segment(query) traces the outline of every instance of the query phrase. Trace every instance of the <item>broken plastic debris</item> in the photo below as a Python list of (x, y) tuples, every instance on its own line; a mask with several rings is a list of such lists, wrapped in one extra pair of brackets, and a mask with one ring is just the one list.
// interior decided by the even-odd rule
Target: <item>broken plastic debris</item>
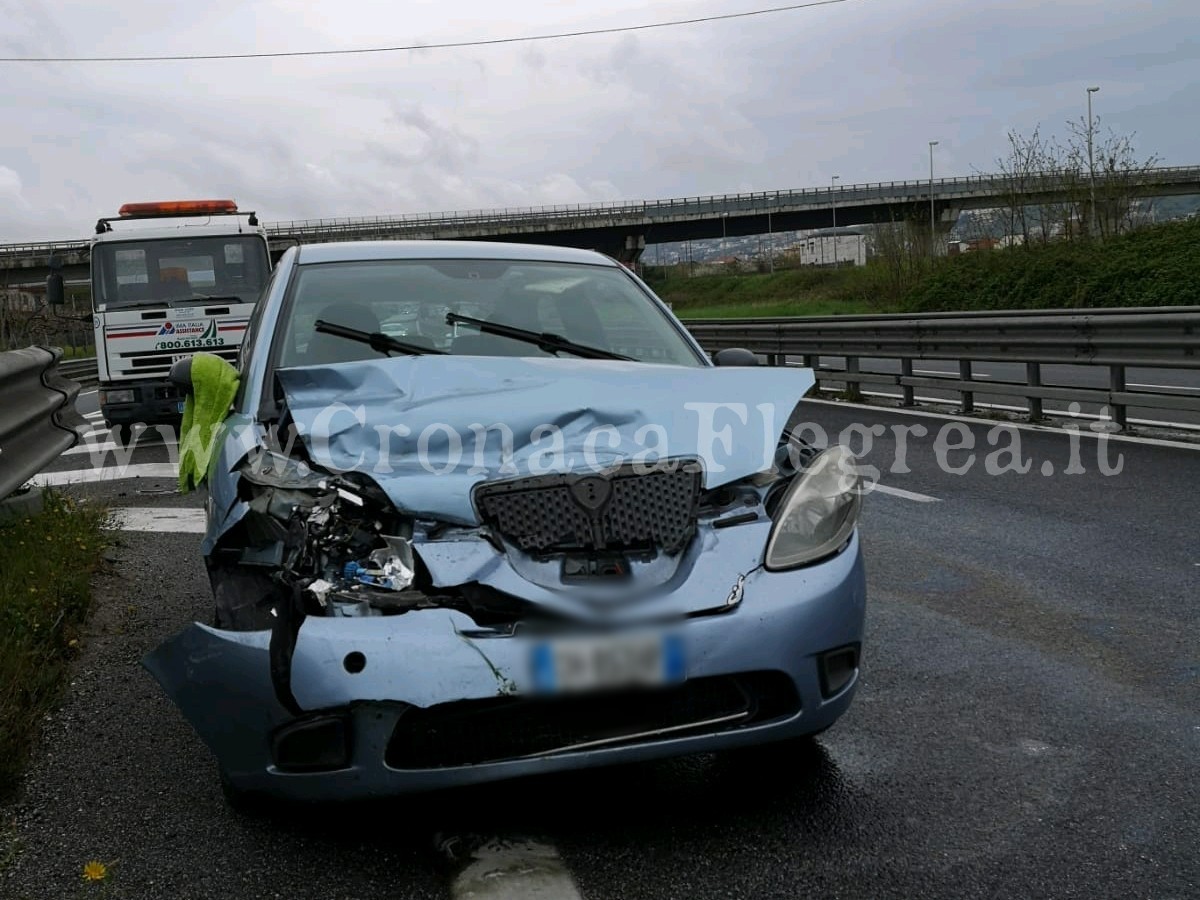
[(347, 580), (395, 591), (402, 591), (411, 585), (414, 577), (414, 566), (411, 546), (407, 539), (400, 537), (382, 536), (388, 546), (373, 551), (368, 557), (369, 567), (357, 562), (348, 562), (343, 569), (343, 577)]
[(317, 579), (308, 585), (307, 589), (318, 601), (324, 608), (327, 604), (327, 594), (333, 587), (332, 583), (323, 579)]

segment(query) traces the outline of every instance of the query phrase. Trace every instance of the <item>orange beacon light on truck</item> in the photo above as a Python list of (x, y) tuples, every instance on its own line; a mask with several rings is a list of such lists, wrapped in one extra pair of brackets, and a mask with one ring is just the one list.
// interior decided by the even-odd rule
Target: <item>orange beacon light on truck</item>
[(148, 216), (201, 216), (206, 215), (236, 213), (238, 208), (234, 200), (193, 200), (191, 201), (170, 201), (127, 203), (119, 208), (119, 217)]

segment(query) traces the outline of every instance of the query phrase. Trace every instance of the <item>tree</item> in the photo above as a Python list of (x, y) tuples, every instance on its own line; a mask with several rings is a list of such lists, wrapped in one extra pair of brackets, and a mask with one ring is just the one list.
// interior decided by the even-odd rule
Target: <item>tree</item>
[[(1065, 145), (1054, 138), (1043, 138), (1039, 125), (1028, 137), (1014, 130), (1008, 133), (1009, 153), (995, 161), (1002, 187), (1000, 209), (1007, 233), (1027, 246), (1058, 239), (1071, 240), (1091, 233), (1093, 177), (1088, 151), (1088, 122), (1081, 120), (1067, 122), (1069, 136)], [(1155, 156), (1139, 161), (1133, 147), (1133, 135), (1119, 135), (1109, 131), (1097, 144), (1092, 128), (1097, 238), (1110, 237), (1133, 229), (1148, 221), (1150, 206), (1138, 200), (1159, 161)]]
[[(1139, 161), (1134, 146), (1134, 134), (1122, 135), (1109, 130), (1101, 136), (1092, 128), (1095, 175), (1096, 237), (1105, 238), (1128, 232), (1149, 223), (1152, 213), (1152, 203), (1141, 201), (1145, 188), (1152, 183), (1154, 169), (1162, 162), (1155, 154)], [(1075, 185), (1076, 201), (1080, 222), (1090, 229), (1091, 170), (1088, 152), (1088, 124), (1085, 118), (1067, 123), (1070, 134), (1065, 152), (1068, 165), (1081, 176)]]

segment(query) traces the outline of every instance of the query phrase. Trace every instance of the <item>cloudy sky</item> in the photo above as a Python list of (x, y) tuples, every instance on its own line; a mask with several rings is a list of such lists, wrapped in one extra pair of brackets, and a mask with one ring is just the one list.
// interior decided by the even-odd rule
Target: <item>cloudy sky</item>
[[(1066, 134), (1065, 120), (1085, 116), (1087, 85), (1099, 85), (1094, 107), (1103, 127), (1134, 134), (1141, 154), (1179, 165), (1200, 163), (1200, 0), (850, 0), (825, 7), (666, 29), (502, 46), (310, 58), (140, 63), (0, 63), (0, 242), (84, 237), (96, 218), (126, 201), (227, 196), (273, 220), (669, 197), (821, 185), (836, 173), (846, 183), (928, 176), (928, 141), (937, 139), (937, 174), (964, 175), (989, 169), (1004, 149), (1009, 129)], [(0, 57), (235, 53), (350, 48), (482, 39), (646, 23), (759, 9), (785, 0), (559, 0), (555, 4), (515, 0), (212, 0), (190, 4), (146, 0), (0, 0)]]

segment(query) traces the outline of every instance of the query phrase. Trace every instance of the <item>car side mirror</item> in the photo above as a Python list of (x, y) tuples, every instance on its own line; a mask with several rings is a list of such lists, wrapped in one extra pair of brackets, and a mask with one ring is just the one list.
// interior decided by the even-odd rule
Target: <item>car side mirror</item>
[(752, 351), (742, 348), (725, 348), (716, 352), (712, 357), (715, 366), (755, 366), (759, 364), (757, 356)]
[(64, 282), (62, 274), (57, 271), (53, 271), (47, 276), (46, 293), (48, 303), (53, 306), (61, 306), (65, 304), (65, 297)]
[(187, 356), (176, 361), (171, 368), (168, 375), (168, 380), (185, 394), (193, 393), (192, 374), (192, 367), (193, 357)]

